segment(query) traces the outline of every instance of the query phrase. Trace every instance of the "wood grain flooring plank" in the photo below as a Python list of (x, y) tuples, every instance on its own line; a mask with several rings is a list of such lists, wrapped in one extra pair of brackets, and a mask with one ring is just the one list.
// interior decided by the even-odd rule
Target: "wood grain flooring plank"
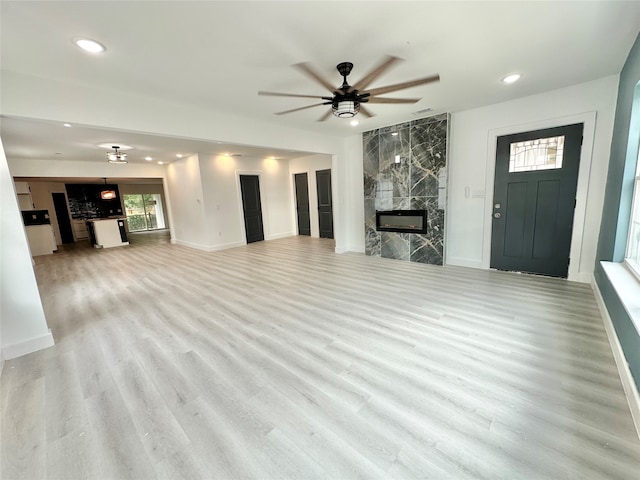
[(5, 479), (26, 480), (41, 478), (46, 478), (46, 425), (44, 421), (45, 403), (46, 399), (45, 378), (39, 377), (12, 389), (6, 402), (2, 406), (2, 419), (1, 426), (2, 430), (0, 450), (1, 456), (1, 478)]
[(101, 453), (98, 449), (90, 429), (75, 431), (53, 441), (47, 443), (47, 454), (46, 477), (51, 480), (101, 480), (105, 478), (99, 468)]
[(139, 438), (130, 415), (118, 389), (114, 388), (103, 391), (86, 400), (89, 425), (95, 441), (96, 449), (100, 454), (98, 460), (100, 474), (101, 478), (128, 479), (132, 480), (154, 478), (154, 470), (151, 462)]
[(134, 358), (119, 365), (115, 375), (115, 380), (139, 437), (146, 450), (148, 456), (154, 465), (170, 457), (174, 452), (186, 450), (190, 442), (168, 407), (140, 364)]
[(73, 352), (65, 352), (53, 357), (48, 361), (45, 372), (45, 388), (46, 396), (44, 414), (46, 421), (46, 435), (48, 443), (74, 432), (82, 431), (87, 422), (86, 412), (84, 405), (84, 398), (80, 384)]
[(35, 273), (56, 347), (6, 362), (0, 382), (2, 478), (49, 479), (308, 479), (515, 479), (538, 480), (637, 479), (640, 468), (640, 445), (591, 287), (558, 279), (458, 267), (425, 265), (351, 253), (335, 255), (333, 240), (291, 237), (210, 253), (170, 244), (165, 231), (131, 235), (131, 246), (97, 250), (80, 243), (61, 247), (57, 254), (35, 258)]

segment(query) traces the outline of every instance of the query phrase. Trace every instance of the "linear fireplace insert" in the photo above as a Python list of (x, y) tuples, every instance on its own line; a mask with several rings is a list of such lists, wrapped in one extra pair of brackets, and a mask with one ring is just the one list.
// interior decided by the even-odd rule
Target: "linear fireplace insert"
[(381, 231), (407, 233), (417, 233), (422, 234), (427, 233), (427, 209), (423, 210), (403, 210), (381, 211), (376, 211), (376, 227), (377, 231)]

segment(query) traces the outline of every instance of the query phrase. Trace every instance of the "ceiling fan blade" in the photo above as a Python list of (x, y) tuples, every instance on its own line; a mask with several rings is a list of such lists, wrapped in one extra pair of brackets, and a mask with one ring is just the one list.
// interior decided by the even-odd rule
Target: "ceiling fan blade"
[(367, 109), (362, 105), (360, 105), (359, 112), (365, 116), (366, 117), (370, 118), (376, 115)]
[(408, 99), (400, 98), (392, 98), (374, 97), (370, 97), (365, 101), (368, 103), (391, 104), (407, 104), (412, 103), (410, 104), (416, 103), (422, 99), (418, 98), (406, 98)]
[(332, 97), (324, 97), (317, 95), (292, 94), (264, 91), (259, 91), (258, 94), (260, 96), (270, 96), (287, 97), (306, 98), (327, 99), (331, 101)]
[(330, 117), (332, 113), (332, 109), (330, 108), (316, 121), (320, 122), (325, 121)]
[(280, 112), (276, 112), (275, 114), (277, 115), (281, 115), (290, 113), (315, 107), (318, 106), (324, 105), (327, 103), (317, 103), (319, 104), (315, 104), (297, 108)]
[(312, 69), (308, 63), (304, 62), (293, 65), (315, 80), (328, 90), (333, 93), (338, 90), (337, 88), (332, 85), (326, 80), (319, 75), (316, 71)]
[(392, 56), (386, 56), (381, 63), (351, 87), (351, 90), (356, 90), (361, 91), (365, 89), (369, 85), (385, 71), (389, 68), (395, 63), (401, 60), (400, 58)]
[(440, 80), (439, 74), (436, 74), (431, 76), (402, 83), (374, 89), (367, 91), (372, 96), (388, 93), (412, 87), (438, 81)]

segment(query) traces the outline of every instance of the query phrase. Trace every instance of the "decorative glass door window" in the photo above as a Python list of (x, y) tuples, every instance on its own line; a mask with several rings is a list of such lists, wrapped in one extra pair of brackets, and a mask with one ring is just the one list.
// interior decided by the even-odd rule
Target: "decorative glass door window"
[(565, 136), (558, 136), (556, 137), (543, 138), (513, 143), (510, 146), (509, 173), (512, 173), (562, 168), (562, 162)]

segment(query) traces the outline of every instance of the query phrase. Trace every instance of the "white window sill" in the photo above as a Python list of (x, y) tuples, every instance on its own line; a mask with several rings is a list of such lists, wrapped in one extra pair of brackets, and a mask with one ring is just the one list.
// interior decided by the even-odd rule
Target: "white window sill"
[(601, 262), (604, 271), (621, 301), (624, 307), (635, 327), (637, 332), (640, 334), (640, 282), (638, 279), (624, 263)]

